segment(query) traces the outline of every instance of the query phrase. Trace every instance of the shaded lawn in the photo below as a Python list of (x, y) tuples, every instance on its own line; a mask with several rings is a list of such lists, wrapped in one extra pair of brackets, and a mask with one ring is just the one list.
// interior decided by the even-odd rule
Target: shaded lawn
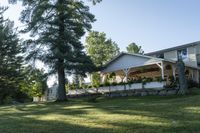
[(108, 99), (99, 99), (97, 103), (90, 103), (86, 102), (82, 99), (71, 100), (65, 103), (49, 103), (31, 104), (27, 104), (12, 106), (0, 106), (0, 133), (76, 133), (104, 133), (102, 132), (111, 133), (115, 132), (118, 133), (159, 133), (163, 132), (178, 133), (190, 133), (194, 132), (195, 133), (200, 132), (200, 94), (195, 95), (181, 96), (175, 96), (161, 97), (157, 96), (137, 97), (118, 98)]

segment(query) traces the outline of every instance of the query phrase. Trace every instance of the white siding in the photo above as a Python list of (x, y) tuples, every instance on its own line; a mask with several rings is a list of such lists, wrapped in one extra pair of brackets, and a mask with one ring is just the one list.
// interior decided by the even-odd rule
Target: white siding
[(184, 61), (186, 65), (188, 65), (192, 66), (197, 67), (197, 63), (196, 54), (196, 48), (194, 47), (190, 47), (187, 49), (188, 53), (188, 58), (185, 60)]
[(200, 45), (196, 45), (195, 48), (196, 50), (196, 54), (200, 54)]
[(177, 51), (175, 49), (174, 51), (166, 52), (164, 54), (164, 58), (167, 59), (175, 61), (177, 61)]

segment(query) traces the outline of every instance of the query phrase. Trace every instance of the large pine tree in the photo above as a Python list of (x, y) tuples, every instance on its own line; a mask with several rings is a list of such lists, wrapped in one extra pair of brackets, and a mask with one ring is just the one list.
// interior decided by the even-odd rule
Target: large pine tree
[(3, 15), (5, 8), (0, 8), (0, 51), (0, 103), (2, 103), (5, 98), (9, 96), (12, 97), (19, 88), (18, 82), (20, 78), (20, 71), (22, 62), (22, 58), (20, 55), (21, 51), (22, 53), (22, 48), (19, 42), (19, 40), (16, 33), (13, 30), (13, 22), (12, 22), (8, 20), (4, 20)]
[[(27, 59), (37, 60), (36, 59), (40, 60), (50, 67), (51, 73), (57, 72), (59, 88), (58, 89), (58, 101), (62, 101), (66, 100), (65, 81), (65, 73), (75, 71), (82, 74), (92, 69), (91, 65), (92, 61), (86, 55), (83, 51), (84, 48), (80, 40), (85, 33), (85, 31), (91, 29), (91, 23), (95, 21), (94, 16), (89, 11), (89, 7), (84, 5), (83, 1), (73, 0), (21, 0), (25, 8), (26, 9), (22, 11), (20, 21), (28, 26), (22, 31), (25, 33), (29, 33), (34, 39), (27, 40), (25, 43), (27, 47), (27, 51), (29, 54)], [(97, 2), (100, 0), (92, 0)]]

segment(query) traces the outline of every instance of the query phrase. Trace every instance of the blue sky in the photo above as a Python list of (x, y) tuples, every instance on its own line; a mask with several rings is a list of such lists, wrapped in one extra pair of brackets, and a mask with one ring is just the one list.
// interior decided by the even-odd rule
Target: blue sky
[(129, 43), (134, 42), (142, 46), (145, 52), (149, 52), (161, 49), (179, 45), (196, 41), (200, 40), (200, 10), (199, 6), (200, 4), (200, 0), (122, 0), (103, 0), (103, 2), (98, 5), (91, 8), (91, 11), (96, 15), (97, 21), (93, 25), (94, 30), (102, 31), (106, 33), (108, 37), (110, 37), (119, 44), (121, 50), (125, 50), (125, 48)]
[[(95, 30), (106, 33), (108, 38), (110, 38), (117, 43), (122, 51), (126, 51), (126, 47), (129, 43), (134, 42), (139, 45), (141, 45), (145, 52), (149, 52), (183, 44), (192, 42), (200, 40), (200, 10), (199, 6), (200, 4), (200, 0), (104, 0), (100, 3), (95, 6), (91, 6), (91, 11), (96, 17), (97, 21), (93, 25), (93, 30)], [(21, 8), (20, 4), (13, 6), (7, 11), (5, 16), (10, 18), (11, 20), (15, 20), (16, 26), (20, 25), (18, 19)], [(7, 0), (1, 0), (0, 5), (7, 5)]]
[[(91, 11), (96, 17), (97, 21), (93, 25), (93, 30), (95, 30), (106, 33), (108, 38), (110, 38), (118, 44), (121, 50), (121, 51), (125, 51), (126, 47), (129, 43), (134, 42), (139, 45), (141, 45), (145, 52), (150, 52), (179, 45), (188, 43), (200, 40), (200, 0), (104, 0), (100, 3), (95, 6), (91, 6)], [(18, 20), (20, 12), (22, 8), (20, 4), (16, 5), (12, 5), (6, 13), (5, 17), (9, 18), (15, 21), (15, 26), (22, 26)], [(7, 0), (0, 0), (0, 5), (8, 5)], [(54, 77), (48, 81), (50, 87), (53, 83), (55, 79)], [(43, 67), (42, 63), (38, 63), (39, 67)], [(21, 36), (26, 38), (28, 36)], [(83, 37), (83, 44), (85, 37)]]

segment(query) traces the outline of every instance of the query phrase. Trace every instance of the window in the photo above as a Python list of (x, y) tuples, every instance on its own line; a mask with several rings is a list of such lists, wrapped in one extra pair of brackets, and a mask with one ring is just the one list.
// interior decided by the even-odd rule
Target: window
[(183, 50), (178, 50), (177, 52), (178, 60), (183, 60), (187, 58), (187, 49), (181, 49)]
[(159, 58), (164, 58), (164, 53), (160, 53), (162, 54), (157, 54), (156, 57)]

